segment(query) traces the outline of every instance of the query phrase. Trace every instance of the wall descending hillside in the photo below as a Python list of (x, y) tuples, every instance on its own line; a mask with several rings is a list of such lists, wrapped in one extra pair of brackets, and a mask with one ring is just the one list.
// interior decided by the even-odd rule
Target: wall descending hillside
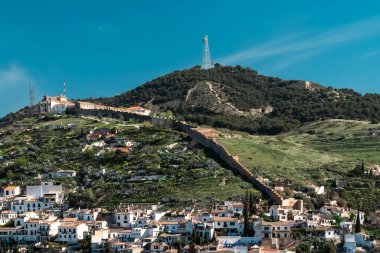
[(136, 113), (124, 112), (109, 110), (87, 109), (81, 109), (75, 108), (71, 110), (69, 110), (69, 114), (70, 113), (78, 115), (91, 116), (98, 116), (114, 118), (122, 118), (127, 121), (128, 120), (133, 119), (139, 122), (143, 122), (146, 121), (151, 122), (154, 124), (169, 126), (173, 125), (173, 120), (171, 119), (159, 117), (150, 116), (137, 114)]
[(216, 154), (228, 165), (253, 184), (253, 186), (262, 192), (264, 196), (272, 200), (278, 205), (282, 205), (283, 199), (281, 195), (257, 179), (254, 174), (243, 165), (239, 160), (238, 156), (233, 156), (226, 150), (224, 146), (217, 142), (215, 136), (210, 136), (210, 132), (208, 133), (202, 132), (202, 128), (198, 128), (185, 122), (175, 121), (171, 119), (136, 114), (132, 113), (107, 110), (84, 110), (76, 108), (76, 109), (69, 112), (79, 115), (86, 115), (108, 117), (118, 118), (123, 117), (124, 120), (134, 119), (140, 122), (148, 121), (160, 125), (172, 126), (188, 133), (190, 137), (205, 147), (211, 149)]
[(190, 128), (189, 133), (190, 137), (197, 141), (199, 143), (207, 148), (209, 148), (214, 152), (225, 162), (232, 168), (236, 170), (240, 174), (245, 177), (248, 181), (252, 183), (254, 187), (261, 191), (264, 195), (274, 201), (276, 204), (281, 205), (283, 201), (282, 196), (271, 188), (258, 180), (257, 179), (252, 172), (251, 172), (239, 161), (238, 156), (233, 156), (226, 150), (224, 146), (217, 142), (217, 140), (213, 138), (207, 136), (196, 128)]

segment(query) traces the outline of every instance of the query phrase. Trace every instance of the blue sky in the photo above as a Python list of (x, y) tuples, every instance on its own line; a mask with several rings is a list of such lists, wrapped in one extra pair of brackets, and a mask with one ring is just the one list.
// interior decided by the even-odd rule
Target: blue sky
[(357, 1), (311, 1), (305, 0), (279, 1), (226, 1), (222, 0), (208, 1), (151, 0), (127, 1), (57, 1), (1, 0), (0, 5), (0, 116), (28, 105), (28, 86), (31, 81), (36, 89), (36, 101), (45, 94), (52, 95), (62, 92), (62, 83), (66, 79), (69, 98), (112, 96), (128, 90), (156, 77), (175, 70), (187, 68), (202, 63), (202, 37), (208, 33), (212, 59), (223, 64), (249, 66), (262, 74), (276, 76), (286, 79), (297, 79), (308, 80), (331, 86), (353, 88), (363, 93), (370, 92), (380, 93), (380, 1), (365, 1), (365, 5)]

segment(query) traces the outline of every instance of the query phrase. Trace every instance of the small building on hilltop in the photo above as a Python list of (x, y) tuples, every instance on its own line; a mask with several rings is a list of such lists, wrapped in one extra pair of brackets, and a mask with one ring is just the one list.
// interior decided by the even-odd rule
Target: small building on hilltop
[(67, 108), (69, 108), (74, 107), (74, 103), (68, 100), (66, 96), (60, 94), (57, 96), (44, 96), (44, 97), (39, 103), (39, 112), (42, 113), (48, 113), (61, 114), (65, 112)]
[(149, 116), (151, 113), (151, 111), (145, 108), (138, 106), (133, 106), (131, 107), (125, 108), (125, 111), (130, 113), (134, 113), (136, 114)]

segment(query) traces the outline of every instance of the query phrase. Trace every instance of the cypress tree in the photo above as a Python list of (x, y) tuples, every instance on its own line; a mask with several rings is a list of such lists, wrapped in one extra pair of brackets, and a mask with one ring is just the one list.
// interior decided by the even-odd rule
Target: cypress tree
[(249, 200), (248, 191), (246, 191), (245, 199), (244, 202), (243, 217), (244, 221), (244, 225), (243, 230), (244, 236), (248, 236), (249, 232), (249, 218), (248, 211), (249, 213), (248, 206)]
[(200, 245), (201, 243), (201, 239), (200, 235), (198, 231), (196, 231), (195, 236), (195, 243), (196, 245)]
[(359, 209), (358, 209), (356, 221), (355, 227), (355, 231), (356, 233), (360, 233), (361, 231), (360, 216), (360, 214)]
[(249, 197), (249, 211), (250, 215), (254, 214), (254, 198), (252, 192), (250, 192)]

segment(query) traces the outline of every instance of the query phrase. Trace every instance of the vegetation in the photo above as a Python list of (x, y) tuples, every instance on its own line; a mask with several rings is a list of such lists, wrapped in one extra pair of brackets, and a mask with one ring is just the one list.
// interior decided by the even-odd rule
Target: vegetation
[[(157, 78), (123, 94), (110, 98), (88, 99), (90, 101), (115, 106), (121, 106), (142, 105), (150, 108), (154, 111), (169, 111), (179, 118), (183, 117), (187, 120), (216, 127), (220, 127), (252, 133), (269, 134), (275, 134), (288, 131), (308, 122), (333, 118), (344, 119), (370, 120), (375, 124), (380, 118), (380, 95), (374, 94), (362, 95), (350, 89), (336, 89), (315, 84), (311, 85), (312, 89), (306, 89), (304, 81), (294, 80), (287, 81), (277, 78), (259, 75), (256, 71), (247, 68), (216, 65), (213, 69), (203, 70), (198, 66), (188, 69), (174, 72), (164, 76)], [(198, 84), (206, 81), (215, 83), (217, 90), (205, 89), (200, 90), (198, 95), (204, 97), (203, 101), (187, 101), (187, 94)], [(269, 106), (274, 108), (270, 114), (251, 114), (230, 113), (231, 104), (237, 110), (248, 112), (252, 109), (260, 110)], [(213, 107), (216, 93), (226, 102), (217, 107)]]
[[(266, 177), (273, 181), (281, 178), (287, 182), (291, 182), (296, 189), (301, 190), (306, 182), (325, 186), (328, 196), (336, 197), (341, 205), (348, 205), (356, 209), (358, 200), (362, 200), (365, 213), (376, 209), (380, 204), (380, 191), (378, 185), (379, 178), (367, 173), (369, 169), (380, 164), (379, 150), (380, 136), (376, 133), (380, 126), (365, 122), (341, 120), (328, 120), (321, 122), (315, 122), (288, 133), (275, 136), (256, 136), (224, 129), (220, 129), (218, 141), (224, 145), (233, 155), (238, 155), (240, 161), (256, 174)], [(316, 198), (312, 202), (308, 199), (303, 200), (307, 205), (310, 201), (311, 208), (318, 208), (325, 200)], [(345, 185), (337, 190), (333, 190), (336, 186), (337, 182), (341, 182)]]
[[(57, 119), (27, 119), (16, 122), (6, 128), (1, 129), (0, 136), (0, 173), (1, 177), (0, 186), (4, 186), (10, 183), (22, 185), (37, 183), (38, 174), (48, 180), (52, 179), (62, 183), (66, 188), (75, 190), (67, 195), (69, 205), (75, 207), (112, 206), (117, 205), (120, 201), (127, 202), (153, 202), (160, 201), (169, 205), (183, 205), (193, 202), (205, 201), (211, 203), (213, 199), (242, 199), (246, 190), (252, 187), (249, 183), (244, 181), (208, 151), (197, 145), (192, 144), (186, 134), (169, 129), (148, 124), (136, 124), (108, 118), (84, 118), (63, 116)], [(128, 154), (123, 153), (92, 145), (94, 141), (87, 140), (86, 136), (92, 129), (109, 129), (118, 134), (110, 139), (101, 138), (95, 141), (104, 141), (107, 147), (120, 145), (126, 142), (135, 143)], [(60, 178), (52, 177), (50, 173), (66, 169), (75, 170), (77, 174), (75, 178)], [(146, 176), (155, 176), (156, 179), (147, 179)], [(68, 125), (75, 126), (68, 129)]]

